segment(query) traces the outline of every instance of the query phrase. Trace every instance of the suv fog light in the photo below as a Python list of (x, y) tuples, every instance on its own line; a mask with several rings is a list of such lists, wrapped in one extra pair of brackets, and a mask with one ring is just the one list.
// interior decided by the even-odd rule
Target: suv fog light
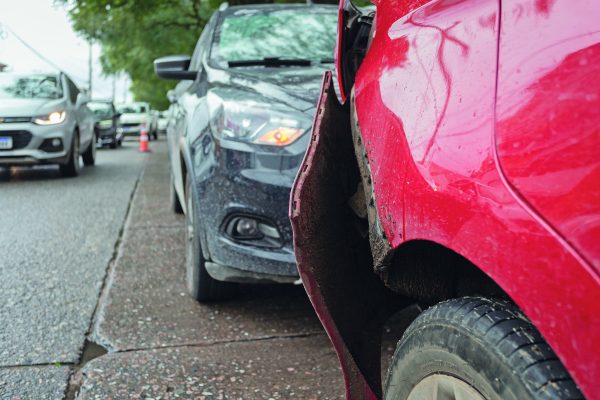
[(63, 143), (61, 139), (59, 138), (47, 138), (49, 139), (44, 139), (44, 140), (40, 146), (39, 149), (46, 152), (58, 152), (63, 150)]
[(236, 236), (254, 238), (260, 235), (258, 227), (257, 221), (253, 219), (241, 217), (237, 219), (237, 221), (235, 224), (235, 232)]
[(224, 234), (230, 239), (241, 244), (271, 248), (278, 248), (282, 246), (281, 235), (277, 227), (261, 217), (254, 217), (247, 214), (243, 215), (238, 214), (227, 218), (224, 228)]

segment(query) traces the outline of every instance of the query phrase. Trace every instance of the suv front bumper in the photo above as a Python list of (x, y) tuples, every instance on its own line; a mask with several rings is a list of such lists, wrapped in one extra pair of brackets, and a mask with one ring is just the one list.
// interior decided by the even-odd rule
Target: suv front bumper
[[(0, 125), (0, 138), (5, 137), (12, 137), (12, 148), (8, 149), (0, 149), (0, 165), (4, 166), (21, 165), (50, 164), (64, 164), (68, 159), (73, 132), (65, 123), (57, 125), (47, 126), (41, 126), (31, 123), (16, 123), (14, 124), (4, 124)], [(52, 144), (53, 139), (60, 139), (60, 146), (54, 146)]]
[[(221, 141), (213, 143), (214, 139), (195, 141), (201, 148), (195, 148), (194, 153), (204, 155), (195, 166), (195, 189), (198, 201), (198, 221), (204, 233), (203, 242), (203, 251), (207, 260), (207, 271), (217, 280), (241, 282), (295, 282), (299, 279), (292, 243), (292, 234), (288, 214), (290, 190), (309, 138), (307, 134), (287, 149), (270, 151), (246, 144)], [(237, 218), (248, 218), (254, 220), (273, 236), (264, 240), (242, 240), (233, 236), (231, 226)]]

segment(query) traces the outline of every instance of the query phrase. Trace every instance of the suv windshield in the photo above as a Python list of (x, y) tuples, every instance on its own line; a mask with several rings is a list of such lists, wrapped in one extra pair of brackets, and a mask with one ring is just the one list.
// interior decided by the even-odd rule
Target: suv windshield
[(57, 76), (39, 75), (30, 75), (28, 76), (22, 75), (0, 74), (0, 99), (57, 99), (62, 97), (63, 93)]
[(249, 60), (261, 60), (266, 58), (295, 59), (305, 59), (317, 61), (333, 59), (337, 26), (337, 12), (336, 8), (303, 8), (272, 10), (263, 10), (257, 9), (239, 10), (225, 16), (216, 31), (211, 53), (211, 59), (221, 66), (226, 66), (228, 62), (233, 62)]
[(139, 114), (146, 113), (147, 111), (146, 107), (144, 105), (134, 104), (124, 104), (126, 105), (121, 105), (117, 106), (117, 111), (124, 114), (127, 113)]
[(112, 117), (112, 109), (111, 104), (107, 103), (99, 102), (91, 102), (87, 104), (97, 118), (102, 119), (108, 119)]

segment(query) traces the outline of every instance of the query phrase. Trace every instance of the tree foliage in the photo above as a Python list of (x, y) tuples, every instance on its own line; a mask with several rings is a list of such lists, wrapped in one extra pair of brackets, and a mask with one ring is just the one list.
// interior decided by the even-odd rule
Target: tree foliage
[(158, 79), (153, 72), (153, 59), (170, 54), (191, 54), (201, 31), (211, 14), (219, 6), (220, 0), (63, 0), (67, 5), (74, 29), (86, 38), (102, 45), (101, 63), (104, 72), (108, 74), (126, 72), (132, 80), (131, 90), (136, 100), (149, 101), (155, 108), (164, 109), (169, 105), (164, 93), (176, 83)]
[[(67, 6), (74, 29), (88, 40), (92, 40), (102, 45), (101, 63), (106, 74), (126, 72), (132, 80), (131, 90), (136, 100), (151, 102), (154, 108), (163, 109), (169, 106), (165, 94), (176, 82), (160, 80), (153, 73), (153, 59), (170, 54), (191, 54), (202, 29), (212, 14), (224, 0), (55, 0), (63, 3)], [(232, 5), (271, 2), (263, 0), (236, 0), (228, 2)], [(294, 2), (294, 0), (275, 0), (275, 2)], [(335, 0), (325, 0), (325, 2), (338, 2)]]

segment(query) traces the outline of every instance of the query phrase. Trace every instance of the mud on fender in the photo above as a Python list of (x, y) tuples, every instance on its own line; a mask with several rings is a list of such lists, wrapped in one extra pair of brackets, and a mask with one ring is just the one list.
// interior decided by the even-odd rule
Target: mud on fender
[(390, 291), (373, 271), (373, 263), (366, 220), (358, 216), (351, 206), (351, 199), (361, 188), (361, 173), (356, 160), (350, 123), (350, 113), (348, 103), (342, 106), (337, 99), (333, 85), (331, 72), (326, 71), (313, 125), (312, 138), (292, 190), (290, 201), (290, 216), (293, 232), (296, 258), (301, 278), (311, 301), (335, 348), (343, 368), (346, 385), (347, 399), (373, 399), (381, 397), (380, 345), (382, 328), (390, 312), (398, 308), (399, 298)]

